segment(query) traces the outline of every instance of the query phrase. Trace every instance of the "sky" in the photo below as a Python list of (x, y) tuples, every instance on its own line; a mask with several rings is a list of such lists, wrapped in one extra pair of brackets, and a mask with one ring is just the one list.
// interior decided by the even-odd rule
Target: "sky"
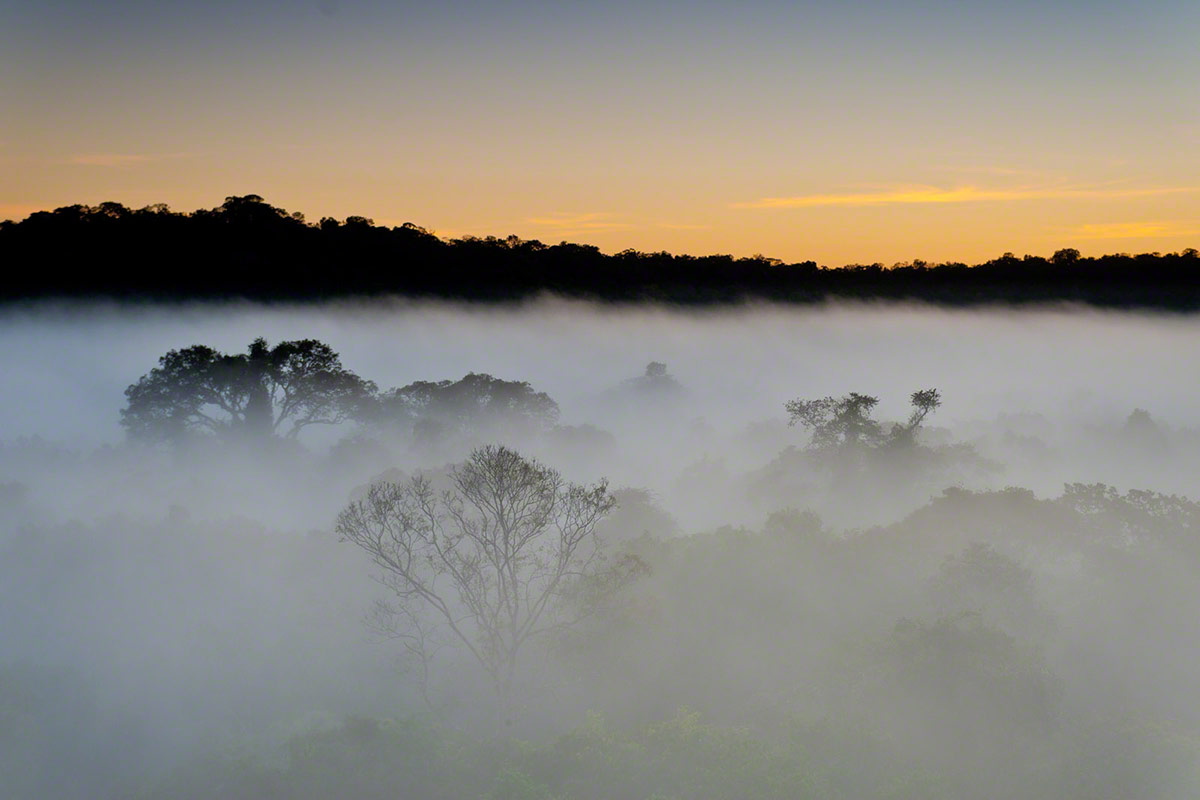
[(310, 219), (362, 215), (391, 226), (411, 221), (444, 236), (493, 235), (593, 243), (602, 249), (762, 255), (827, 264), (985, 259), (1075, 247), (1085, 253), (1175, 251), (1200, 245), (1200, 8), (1194, 0), (994, 2), (602, 2), (388, 3), (365, 0), (108, 0), (0, 0), (0, 218), (20, 219), (36, 210), (113, 200), (135, 207), (162, 202), (177, 210), (216, 207), (229, 195), (253, 194)]

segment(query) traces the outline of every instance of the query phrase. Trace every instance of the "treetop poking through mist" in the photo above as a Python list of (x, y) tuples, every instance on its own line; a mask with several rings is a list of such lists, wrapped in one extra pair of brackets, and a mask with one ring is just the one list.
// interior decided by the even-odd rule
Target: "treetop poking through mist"
[(785, 409), (789, 415), (789, 425), (798, 425), (812, 431), (812, 446), (821, 449), (846, 449), (858, 447), (880, 447), (891, 444), (911, 444), (924, 419), (941, 405), (941, 394), (933, 388), (913, 392), (910, 397), (912, 411), (907, 422), (893, 424), (887, 432), (870, 414), (880, 400), (876, 397), (853, 392), (839, 398), (829, 397), (813, 400), (796, 399), (785, 403)]
[(375, 392), (374, 384), (343, 368), (337, 354), (327, 344), (311, 339), (282, 342), (272, 348), (262, 337), (252, 342), (245, 354), (225, 355), (201, 344), (166, 353), (155, 368), (126, 390), (128, 405), (121, 413), (121, 422), (135, 438), (175, 440), (200, 431), (216, 434), (245, 434), (256, 437), (282, 435), (294, 439), (305, 427), (315, 424), (337, 424), (353, 417)]
[[(112, 201), (95, 206), (75, 205), (34, 213), (21, 222), (0, 221), (0, 253), (8, 263), (51, 267), (19, 270), (0, 291), (0, 299), (103, 296), (181, 300), (233, 298), (315, 300), (327, 297), (389, 295), (491, 302), (518, 301), (545, 293), (618, 302), (727, 303), (753, 299), (805, 303), (834, 299), (920, 300), (944, 304), (1079, 302), (1108, 307), (1141, 307), (1186, 310), (1200, 309), (1200, 253), (1189, 247), (1177, 253), (1117, 254), (1085, 259), (1075, 248), (1062, 248), (1049, 257), (1007, 254), (975, 266), (959, 263), (854, 264), (832, 268), (808, 261), (787, 264), (769, 257), (697, 256), (627, 250), (608, 256), (594, 246), (564, 242), (554, 245), (512, 236), (464, 237), (446, 240), (413, 223), (388, 228), (360, 215), (308, 224), (299, 212), (290, 213), (253, 194), (229, 197), (217, 208), (186, 213), (174, 212), (161, 203), (134, 210)], [(87, 264), (87, 272), (54, 268)]]
[(557, 421), (560, 411), (557, 403), (546, 393), (535, 391), (528, 382), (503, 380), (486, 374), (470, 373), (458, 381), (417, 381), (381, 394), (371, 420), (374, 424), (411, 426), (422, 435), (459, 430), (509, 428), (527, 432), (551, 428)]
[(547, 393), (535, 391), (528, 382), (502, 379), (471, 372), (458, 381), (417, 381), (384, 392), (341, 365), (340, 357), (328, 344), (312, 339), (282, 342), (271, 348), (264, 338), (255, 339), (244, 354), (228, 355), (202, 344), (168, 352), (159, 359), (159, 365), (126, 389), (127, 406), (121, 410), (121, 423), (133, 439), (177, 443), (200, 434), (233, 439), (243, 434), (257, 441), (274, 437), (296, 438), (305, 427), (355, 422), (373, 430), (404, 429), (426, 443), (457, 434), (529, 434), (550, 429), (558, 422), (559, 406)]

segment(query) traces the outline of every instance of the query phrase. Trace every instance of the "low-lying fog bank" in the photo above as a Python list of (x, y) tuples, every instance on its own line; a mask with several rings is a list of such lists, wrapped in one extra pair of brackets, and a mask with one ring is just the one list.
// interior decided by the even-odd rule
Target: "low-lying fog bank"
[[(1096, 313), (1077, 309), (952, 311), (912, 306), (759, 307), (693, 312), (548, 301), (509, 309), (384, 302), (316, 307), (46, 305), (4, 310), (0, 421), (0, 774), (17, 797), (860, 797), (1183, 797), (1200, 790), (1200, 698), (1193, 687), (1200, 632), (1191, 609), (1200, 595), (1200, 414), (1194, 402), (1198, 317)], [(526, 476), (505, 489), (542, 511), (512, 520), (471, 498), (483, 479), (469, 465)], [(304, 339), (328, 345), (342, 384), (314, 383), (317, 400), (297, 396), (324, 350), (290, 347)], [(486, 531), (530, 531), (531, 549), (500, 564)], [(368, 486), (392, 485), (389, 506)], [(376, 517), (341, 513), (357, 501)]]

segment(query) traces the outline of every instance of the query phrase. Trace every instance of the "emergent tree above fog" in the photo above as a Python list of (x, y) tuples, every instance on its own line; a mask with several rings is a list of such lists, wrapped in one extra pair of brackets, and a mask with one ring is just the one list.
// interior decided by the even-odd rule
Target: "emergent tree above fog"
[(621, 584), (621, 567), (605, 569), (602, 553), (594, 528), (616, 505), (604, 481), (589, 487), (566, 482), (557, 472), (504, 447), (490, 446), (475, 450), (466, 462), (451, 470), (449, 489), (439, 492), (421, 475), (404, 483), (380, 482), (339, 514), (336, 529), (340, 537), (364, 550), (380, 570), (382, 582), (394, 592), (394, 601), (381, 608), (395, 634), (426, 668), (435, 648), (453, 639), (466, 648), (486, 673), (500, 697), (510, 696), (522, 653), (530, 641), (578, 621), (588, 613), (587, 595), (599, 586), (611, 589)]
[(887, 432), (871, 415), (878, 402), (876, 397), (852, 392), (840, 398), (828, 397), (812, 400), (795, 399), (784, 404), (789, 416), (789, 425), (799, 425), (812, 431), (812, 445), (818, 449), (839, 448), (852, 448), (858, 446), (877, 447), (890, 443), (910, 443), (925, 418), (941, 404), (941, 396), (935, 388), (915, 391), (909, 398), (913, 409), (906, 422), (894, 424)]
[(534, 390), (528, 382), (503, 380), (487, 374), (471, 373), (456, 381), (417, 381), (381, 394), (378, 407), (379, 420), (385, 423), (410, 425), (421, 438), (434, 438), (441, 434), (469, 431), (484, 433), (513, 432), (526, 433), (551, 428), (557, 421), (560, 413), (557, 403), (545, 393)]
[(375, 391), (375, 385), (344, 368), (337, 353), (325, 343), (310, 339), (281, 342), (272, 348), (263, 338), (256, 339), (244, 354), (228, 355), (202, 345), (170, 351), (159, 359), (159, 365), (126, 389), (127, 407), (121, 411), (121, 424), (135, 437), (151, 441), (178, 440), (193, 433), (296, 437), (305, 427), (315, 424), (338, 424), (356, 414)]

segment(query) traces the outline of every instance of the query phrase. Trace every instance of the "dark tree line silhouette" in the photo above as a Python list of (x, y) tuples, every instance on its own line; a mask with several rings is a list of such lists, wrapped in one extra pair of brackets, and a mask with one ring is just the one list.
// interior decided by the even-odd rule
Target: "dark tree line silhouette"
[(126, 390), (128, 405), (121, 413), (121, 423), (133, 437), (146, 440), (176, 440), (196, 432), (257, 437), (284, 435), (293, 439), (308, 425), (338, 423), (363, 416), (374, 401), (375, 385), (342, 367), (339, 356), (327, 344), (311, 339), (282, 342), (272, 348), (262, 337), (252, 342), (245, 354), (226, 355), (202, 344), (166, 353), (155, 368)]
[(132, 438), (146, 442), (181, 442), (199, 436), (295, 439), (309, 425), (334, 425), (351, 420), (371, 430), (403, 429), (428, 442), (453, 433), (481, 432), (530, 434), (554, 427), (560, 411), (556, 402), (545, 393), (535, 391), (528, 382), (503, 380), (486, 374), (470, 373), (456, 381), (418, 381), (380, 393), (374, 381), (364, 379), (342, 366), (340, 357), (328, 344), (312, 339), (278, 342), (274, 347), (259, 337), (242, 354), (226, 354), (201, 344), (167, 352), (152, 370), (126, 389), (127, 406), (121, 410), (121, 423)]
[(628, 250), (607, 256), (594, 246), (563, 242), (555, 245), (515, 237), (465, 237), (447, 241), (412, 223), (387, 228), (361, 216), (307, 223), (302, 215), (272, 206), (256, 195), (229, 197), (217, 208), (180, 214), (161, 204), (134, 210), (110, 201), (96, 206), (75, 205), (33, 214), (21, 222), (0, 221), (0, 258), (9, 267), (0, 300), (103, 296), (130, 299), (189, 300), (197, 299), (316, 300), (332, 297), (390, 295), (475, 301), (516, 301), (543, 293), (616, 302), (723, 303), (754, 299), (803, 303), (835, 299), (919, 300), (951, 305), (994, 303), (1078, 302), (1101, 306), (1192, 310), (1200, 308), (1200, 254), (1192, 247), (1177, 253), (1117, 254), (1085, 259), (1075, 248), (1060, 249), (1050, 257), (1005, 255), (981, 264), (912, 262), (890, 266), (854, 264), (831, 269), (809, 261), (790, 263), (766, 257), (696, 256)]

